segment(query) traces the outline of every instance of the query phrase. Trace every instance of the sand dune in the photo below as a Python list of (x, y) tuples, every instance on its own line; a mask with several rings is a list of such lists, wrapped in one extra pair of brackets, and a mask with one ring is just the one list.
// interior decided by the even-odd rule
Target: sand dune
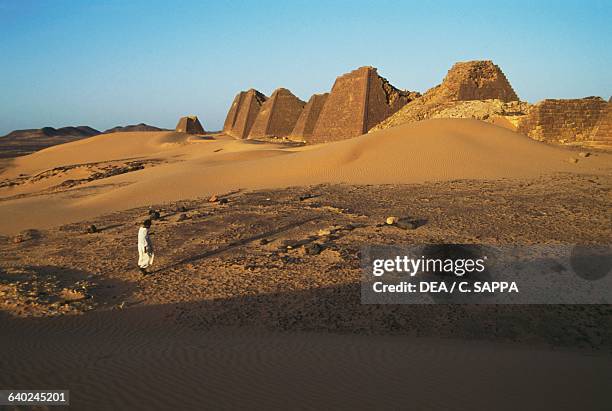
[[(501, 127), (474, 120), (452, 119), (438, 119), (409, 124), (334, 143), (293, 148), (277, 144), (242, 141), (223, 136), (205, 139), (169, 132), (114, 133), (53, 147), (18, 159), (0, 176), (5, 179), (16, 179), (20, 174), (34, 175), (59, 166), (136, 159), (156, 159), (156, 166), (86, 182), (70, 190), (40, 191), (41, 187), (29, 182), (0, 189), (0, 212), (5, 216), (0, 224), (0, 232), (10, 233), (28, 228), (53, 226), (128, 208), (202, 196), (239, 189), (255, 189), (324, 183), (376, 184), (397, 183), (414, 183), (439, 180), (521, 178), (561, 172), (610, 172), (612, 155), (603, 153), (580, 159), (577, 152), (540, 143)], [(55, 175), (56, 180), (71, 179), (71, 170)], [(579, 158), (579, 163), (573, 164), (568, 161), (570, 157)]]
[[(494, 408), (498, 410), (575, 409), (605, 410), (610, 374), (607, 355), (531, 348), (489, 343), (391, 336), (340, 335), (306, 332), (276, 333), (255, 329), (222, 328), (206, 332), (200, 332), (156, 319), (163, 318), (163, 311), (157, 307), (126, 312), (93, 313), (87, 316), (39, 321), (4, 323), (4, 335), (0, 348), (5, 354), (3, 364), (14, 372), (0, 375), (0, 384), (12, 387), (46, 387), (70, 389), (71, 408), (92, 410), (121, 409), (167, 409), (248, 408), (277, 409), (299, 404), (299, 408), (380, 409), (398, 409), (398, 403), (411, 409), (430, 410), (466, 410)], [(24, 359), (29, 367), (22, 367)]]

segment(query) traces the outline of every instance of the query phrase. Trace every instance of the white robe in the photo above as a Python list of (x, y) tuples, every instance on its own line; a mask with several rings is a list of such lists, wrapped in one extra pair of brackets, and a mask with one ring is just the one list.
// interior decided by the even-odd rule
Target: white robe
[(153, 247), (151, 240), (149, 236), (149, 232), (148, 228), (144, 227), (140, 227), (138, 234), (138, 249), (139, 255), (138, 266), (143, 269), (150, 267), (153, 263), (154, 258)]

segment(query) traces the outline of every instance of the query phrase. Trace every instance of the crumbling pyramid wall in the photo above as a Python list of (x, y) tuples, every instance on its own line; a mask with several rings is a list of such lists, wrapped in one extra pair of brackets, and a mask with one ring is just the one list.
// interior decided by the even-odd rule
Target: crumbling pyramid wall
[(302, 111), (291, 134), (292, 138), (306, 141), (311, 137), (323, 107), (330, 93), (325, 93), (323, 94), (313, 94)]
[(237, 138), (243, 139), (247, 138), (261, 107), (267, 99), (265, 95), (254, 89), (240, 92), (235, 98), (226, 117), (224, 124), (223, 131), (227, 134)]
[(417, 97), (418, 93), (405, 92), (395, 88), (385, 79), (379, 76), (376, 69), (372, 67), (362, 67), (337, 78), (330, 94), (326, 100), (312, 134), (306, 141), (315, 143), (340, 140), (357, 136), (365, 133), (372, 127), (394, 113), (410, 101)]
[(197, 116), (186, 116), (180, 118), (175, 130), (178, 132), (192, 134), (204, 134), (205, 132)]
[(421, 97), (404, 106), (401, 110), (374, 127), (371, 131), (392, 127), (398, 125), (431, 118), (432, 114), (440, 111), (442, 106), (452, 106), (455, 101), (483, 100), (496, 99), (503, 102), (518, 101), (518, 97), (501, 69), (490, 60), (480, 61), (458, 62), (449, 70), (442, 83), (430, 89)]
[(593, 133), (590, 144), (594, 146), (609, 148), (612, 148), (612, 103), (609, 99), (605, 110), (597, 124)]
[(517, 130), (522, 133), (536, 140), (554, 143), (569, 144), (578, 144), (599, 141), (610, 144), (612, 121), (610, 109), (611, 104), (599, 97), (588, 97), (581, 99), (547, 99), (533, 105), (529, 113), (520, 120)]
[(519, 99), (506, 77), (500, 68), (491, 61), (481, 61), (457, 62), (449, 71), (443, 82), (443, 92), (448, 99), (457, 101), (470, 100), (475, 100), (498, 99), (505, 102), (520, 100)]
[(288, 89), (280, 88), (273, 92), (269, 99), (264, 102), (257, 115), (248, 136), (250, 139), (270, 137), (286, 137), (290, 135), (306, 103), (295, 96)]

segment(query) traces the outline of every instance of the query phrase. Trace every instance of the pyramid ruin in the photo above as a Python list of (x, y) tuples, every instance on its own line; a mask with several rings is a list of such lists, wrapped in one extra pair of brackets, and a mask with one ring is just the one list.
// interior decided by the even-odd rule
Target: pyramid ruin
[(311, 136), (307, 138), (308, 142), (315, 143), (340, 140), (357, 136), (365, 133), (372, 127), (387, 118), (409, 102), (418, 97), (418, 93), (402, 91), (394, 87), (385, 79), (379, 76), (376, 68), (365, 66), (337, 78), (331, 91), (324, 104)]
[(250, 89), (237, 94), (231, 106), (224, 123), (223, 131), (227, 134), (237, 138), (246, 139), (261, 107), (267, 98), (264, 94), (254, 89)]
[(392, 116), (375, 126), (372, 131), (430, 118), (433, 113), (441, 111), (441, 109), (455, 106), (458, 101), (483, 100), (496, 99), (504, 102), (519, 101), (518, 97), (501, 69), (490, 60), (480, 61), (458, 62), (452, 66), (441, 84), (429, 89), (424, 95), (408, 104)]
[(546, 99), (532, 106), (528, 114), (521, 118), (517, 127), (517, 131), (539, 141), (554, 143), (597, 146), (606, 147), (612, 147), (612, 104), (599, 97), (588, 97), (581, 99)]
[(181, 117), (176, 127), (176, 132), (191, 134), (204, 134), (205, 132), (202, 126), (197, 117), (197, 116), (192, 115), (190, 116)]
[(323, 94), (313, 94), (302, 111), (291, 134), (292, 138), (304, 141), (308, 140), (312, 135), (315, 126), (324, 105), (330, 93), (325, 93)]
[(272, 94), (269, 99), (263, 103), (255, 119), (248, 135), (249, 139), (272, 137), (286, 137), (290, 135), (305, 105), (305, 103), (294, 95), (287, 89), (283, 88), (278, 88)]

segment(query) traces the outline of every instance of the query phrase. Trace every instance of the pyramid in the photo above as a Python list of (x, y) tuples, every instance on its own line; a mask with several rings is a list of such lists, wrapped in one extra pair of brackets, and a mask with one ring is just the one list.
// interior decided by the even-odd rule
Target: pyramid
[(440, 97), (452, 101), (498, 99), (505, 102), (514, 101), (518, 101), (519, 99), (506, 77), (499, 67), (489, 60), (481, 61), (458, 62), (450, 69), (439, 90)]
[(288, 90), (284, 88), (278, 88), (272, 94), (269, 99), (263, 103), (248, 135), (249, 139), (267, 137), (285, 137), (290, 135), (304, 107), (305, 103), (294, 95)]
[(372, 127), (382, 121), (419, 95), (416, 93), (407, 92), (396, 89), (385, 79), (379, 76), (375, 67), (361, 67), (336, 79), (330, 94), (324, 104), (311, 136), (307, 141), (315, 143), (340, 140), (357, 136), (365, 133)]
[(432, 113), (441, 111), (442, 108), (455, 106), (457, 101), (483, 100), (497, 99), (503, 102), (520, 101), (501, 69), (490, 60), (478, 61), (458, 62), (449, 70), (442, 83), (430, 89), (421, 97), (408, 104), (396, 113), (372, 129), (372, 131), (395, 126), (406, 123), (423, 120), (431, 117)]
[(238, 93), (233, 102), (228, 113), (224, 124), (223, 131), (227, 134), (237, 138), (243, 139), (247, 138), (253, 124), (262, 104), (267, 100), (267, 97), (255, 89), (251, 89)]
[(176, 131), (189, 134), (204, 134), (205, 132), (202, 126), (197, 117), (197, 116), (192, 115), (190, 116), (181, 117), (176, 127)]
[(324, 105), (330, 93), (325, 93), (323, 94), (313, 94), (302, 111), (291, 134), (291, 138), (299, 139), (305, 141), (311, 137), (315, 126)]

